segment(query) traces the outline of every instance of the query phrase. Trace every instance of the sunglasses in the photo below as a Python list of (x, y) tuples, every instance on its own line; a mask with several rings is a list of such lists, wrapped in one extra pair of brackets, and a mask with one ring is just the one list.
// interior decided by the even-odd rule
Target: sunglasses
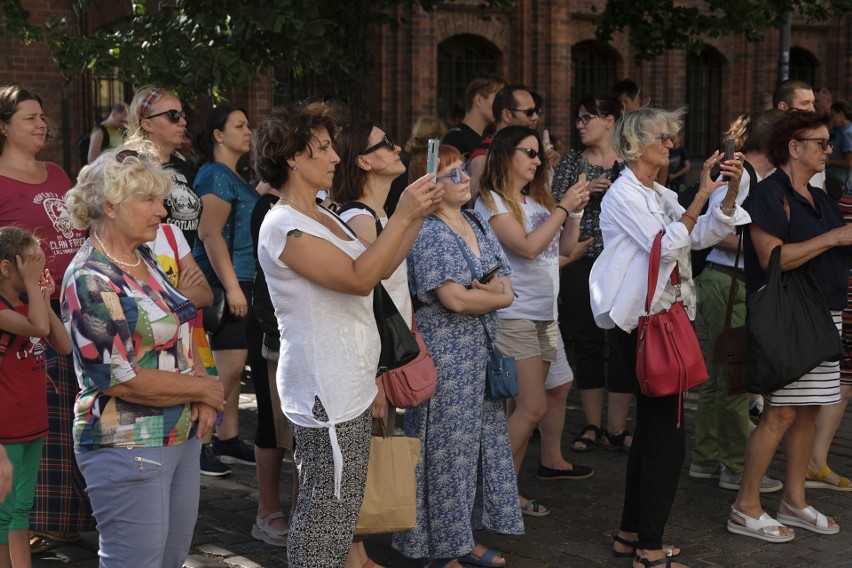
[(541, 158), (541, 153), (531, 148), (525, 147), (515, 147), (514, 150), (523, 152), (531, 159)]
[(470, 178), (471, 168), (470, 162), (466, 162), (458, 167), (454, 168), (447, 174), (436, 178), (436, 180), (450, 178), (453, 183), (457, 185)]
[(532, 117), (535, 114), (541, 116), (543, 113), (542, 109), (538, 108), (522, 109), (513, 108), (509, 108), (510, 111), (515, 112), (520, 112), (524, 114), (528, 117)]
[(360, 155), (365, 155), (373, 152), (383, 147), (387, 147), (392, 151), (396, 151), (396, 147), (394, 143), (386, 133), (381, 141), (363, 151)]
[(820, 146), (823, 151), (827, 150), (829, 147), (833, 147), (835, 141), (825, 138), (800, 138), (796, 140), (803, 141), (813, 141), (818, 142)]
[(139, 158), (139, 153), (134, 150), (127, 149), (121, 151), (116, 154), (116, 159), (119, 164), (123, 163), (128, 157)]
[(600, 115), (592, 114), (585, 114), (581, 115), (578, 115), (575, 120), (575, 125), (580, 123), (584, 126), (588, 125), (589, 122), (594, 118), (598, 118)]
[(171, 123), (175, 124), (179, 123), (181, 119), (186, 119), (186, 112), (182, 110), (171, 109), (169, 110), (154, 114), (143, 117), (143, 118), (150, 119), (165, 115)]

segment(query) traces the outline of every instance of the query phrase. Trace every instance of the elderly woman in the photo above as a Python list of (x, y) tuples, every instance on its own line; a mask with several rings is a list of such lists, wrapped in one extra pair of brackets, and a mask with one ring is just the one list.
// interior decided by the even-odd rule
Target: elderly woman
[(375, 377), (381, 347), (373, 315), (371, 292), (379, 280), (395, 270), (424, 219), (444, 194), (425, 175), (402, 194), (396, 213), (369, 247), (356, 238), (338, 218), (316, 204), (316, 193), (331, 186), (338, 158), (332, 145), (333, 123), (324, 114), (297, 107), (275, 109), (255, 134), (253, 156), (258, 177), (280, 191), (281, 199), (266, 215), (259, 234), (258, 253), (279, 324), (281, 346), (277, 381), (283, 412), (290, 421), (296, 445), (295, 458), (299, 473), (299, 496), (290, 528), (287, 555), (291, 568), (361, 566), (356, 557), (347, 558), (363, 496), (370, 442), (370, 408), (377, 393)]
[(155, 239), (164, 210), (162, 200), (172, 189), (171, 175), (160, 167), (155, 154), (120, 148), (105, 152), (81, 171), (76, 185), (65, 198), (74, 225), (91, 233), (68, 268), (62, 286), (62, 315), (72, 340), (74, 364), (81, 390), (75, 408), (74, 433), (78, 464), (84, 476), (98, 526), (100, 567), (181, 567), (187, 555), (196, 521), (199, 496), (199, 438), (211, 429), (217, 412), (223, 409), (223, 390), (221, 384), (197, 368), (192, 356), (191, 326), (197, 312), (191, 301), (173, 286), (145, 243)]
[(137, 90), (131, 103), (128, 118), (128, 132), (130, 136), (139, 135), (151, 141), (157, 149), (157, 154), (161, 163), (168, 166), (173, 186), (166, 196), (163, 204), (167, 211), (162, 222), (175, 225), (181, 229), (190, 247), (194, 245), (202, 208), (201, 201), (192, 188), (195, 170), (177, 151), (182, 146), (186, 130), (186, 114), (177, 95), (161, 87), (146, 86)]
[[(510, 305), (513, 300), (509, 263), (490, 225), (477, 213), (461, 211), (470, 198), (470, 179), (457, 148), (440, 146), (437, 180), (447, 190), (435, 215), (427, 219), (409, 255), (409, 280), (420, 307), (417, 312), (418, 326), (439, 371), (435, 394), (430, 400), (406, 412), (405, 434), (421, 439), (421, 459), (417, 467), (417, 521), (414, 529), (394, 535), (393, 546), (409, 558), (430, 557), (432, 567), (457, 566), (459, 562), (488, 566), (506, 565), (499, 553), (474, 541), (473, 530), (481, 528), (501, 534), (523, 534), (523, 521), (517, 503), (517, 490), (502, 401), (487, 399), (484, 376), (488, 357), (486, 327), (492, 339), (497, 335), (496, 310)], [(426, 171), (426, 153), (421, 151), (413, 156), (409, 175), (415, 178)], [(502, 268), (488, 284), (480, 283), (477, 278), (499, 264)], [(468, 260), (477, 268), (472, 275)], [(473, 506), (479, 497), (482, 507)]]
[[(3, 197), (0, 201), (0, 226), (12, 225), (37, 233), (50, 253), (45, 264), (55, 282), (60, 282), (69, 263), (86, 238), (85, 234), (70, 225), (63, 197), (73, 183), (59, 165), (38, 159), (37, 155), (44, 147), (52, 132), (39, 96), (17, 85), (0, 85), (0, 187)], [(31, 540), (31, 551), (36, 553), (44, 551), (59, 542), (72, 542), (80, 538), (78, 533), (94, 529), (84, 482), (75, 463), (71, 425), (73, 417), (72, 409), (78, 389), (70, 356), (60, 354), (49, 346), (46, 351), (46, 370), (52, 384), (47, 390), (49, 432), (37, 483), (34, 505), (30, 515), (31, 527), (35, 535)], [(59, 313), (59, 291), (58, 286), (50, 304), (55, 313)]]
[[(847, 279), (852, 239), (852, 225), (845, 225), (839, 210), (825, 192), (808, 184), (814, 174), (822, 171), (831, 150), (827, 116), (805, 111), (789, 111), (777, 121), (767, 142), (767, 155), (777, 169), (760, 183), (743, 205), (753, 219), (744, 240), (747, 294), (753, 294), (763, 283), (771, 252), (781, 245), (781, 271), (808, 266), (825, 296), (839, 332), (841, 324), (841, 310), (847, 305)], [(838, 403), (841, 399), (838, 361), (829, 361), (821, 364), (798, 380), (767, 395), (762, 420), (747, 442), (743, 479), (727, 525), (729, 531), (771, 542), (785, 542), (794, 538), (794, 531), (785, 525), (795, 526), (821, 534), (836, 534), (840, 528), (835, 522), (807, 504), (805, 497), (805, 476), (813, 442), (815, 420), (821, 408)], [(784, 490), (777, 521), (763, 511), (760, 501), (760, 485), (777, 447), (783, 438), (786, 458)]]
[(205, 442), (205, 450), (201, 456), (203, 474), (220, 475), (230, 470), (221, 462), (254, 465), (256, 460), (253, 448), (239, 438), (239, 406), (240, 380), (246, 364), (248, 349), (246, 330), (247, 315), (254, 287), (255, 262), (250, 223), (252, 211), (259, 197), (255, 189), (244, 181), (237, 172), (237, 164), (240, 158), (249, 152), (251, 144), (251, 132), (244, 109), (224, 103), (208, 112), (204, 130), (198, 137), (198, 148), (205, 160), (195, 179), (194, 186), (204, 205), (192, 254), (213, 288), (223, 293), (226, 301), (225, 310), (218, 329), (207, 329), (218, 374), (224, 385), (226, 405), (224, 417), (210, 446)]
[[(723, 159), (718, 150), (705, 162), (697, 195), (686, 210), (678, 204), (676, 193), (654, 182), (661, 168), (667, 168), (674, 135), (681, 127), (682, 109), (674, 112), (651, 108), (641, 108), (617, 120), (613, 135), (615, 154), (628, 165), (606, 193), (602, 202), (600, 225), (605, 246), (590, 273), (590, 294), (593, 314), (598, 325), (606, 329), (616, 328), (611, 336), (628, 362), (636, 360), (638, 317), (643, 314), (650, 253), (657, 232), (664, 230), (658, 289), (653, 292), (652, 314), (670, 308), (677, 296), (668, 276), (677, 265), (680, 276), (680, 294), (690, 318), (695, 316), (696, 294), (691, 275), (690, 250), (714, 245), (730, 233), (733, 226), (748, 222), (748, 216), (735, 202), (742, 170), (741, 162), (721, 163), (721, 170), (733, 178), (720, 205), (701, 215), (701, 210), (715, 189), (727, 183), (711, 181), (709, 170)], [(630, 543), (633, 550), (615, 551), (618, 556), (633, 556), (633, 568), (656, 566), (683, 567), (669, 558), (680, 551), (662, 545), (663, 530), (672, 506), (685, 454), (685, 429), (679, 423), (681, 400), (680, 396), (650, 397), (640, 394), (633, 365), (624, 365), (636, 387), (636, 427), (628, 458), (622, 519), (616, 542)]]

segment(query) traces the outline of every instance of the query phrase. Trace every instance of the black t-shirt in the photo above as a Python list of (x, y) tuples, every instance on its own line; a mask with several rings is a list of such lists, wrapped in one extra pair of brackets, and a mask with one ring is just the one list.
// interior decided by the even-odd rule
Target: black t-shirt
[(462, 155), (462, 159), (466, 161), (472, 152), (478, 148), (484, 136), (477, 133), (466, 124), (462, 122), (449, 129), (440, 143), (450, 145), (458, 149)]
[(173, 187), (171, 192), (165, 199), (163, 204), (168, 213), (163, 219), (163, 223), (170, 223), (180, 228), (191, 249), (195, 243), (203, 203), (192, 188), (196, 171), (189, 163), (176, 155), (172, 155), (167, 166), (176, 172), (172, 175)]
[[(758, 184), (754, 191), (750, 192), (743, 206), (751, 217), (753, 223), (786, 243), (798, 243), (812, 239), (844, 224), (844, 220), (835, 202), (822, 190), (809, 185), (808, 188), (816, 208), (793, 189), (789, 177), (780, 168)], [(839, 246), (830, 248), (804, 265), (808, 267), (825, 295), (830, 309), (841, 310), (847, 306), (847, 278), (852, 247)], [(750, 296), (761, 287), (765, 280), (765, 274), (761, 267), (748, 230), (744, 237), (744, 256), (747, 291)], [(789, 222), (784, 207), (784, 194), (791, 209)]]

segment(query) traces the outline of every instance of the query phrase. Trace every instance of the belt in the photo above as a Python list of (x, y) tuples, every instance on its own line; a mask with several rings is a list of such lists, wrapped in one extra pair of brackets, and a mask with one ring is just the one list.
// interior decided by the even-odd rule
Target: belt
[(705, 266), (713, 270), (733, 276), (744, 282), (745, 280), (744, 274), (743, 270), (719, 264), (712, 262), (706, 262)]

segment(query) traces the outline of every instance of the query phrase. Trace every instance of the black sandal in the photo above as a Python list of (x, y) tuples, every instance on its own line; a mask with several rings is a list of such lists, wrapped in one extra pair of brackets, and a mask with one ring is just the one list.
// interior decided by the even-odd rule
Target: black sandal
[(619, 536), (617, 533), (612, 535), (613, 543), (617, 543), (627, 546), (632, 547), (633, 550), (626, 552), (622, 552), (616, 551), (613, 547), (613, 553), (615, 557), (620, 558), (627, 558), (635, 556), (636, 552), (635, 551), (638, 545), (638, 541), (634, 540), (635, 541), (628, 540)]
[[(597, 440), (601, 438), (601, 429), (597, 426), (588, 423), (584, 428), (579, 436), (572, 441), (571, 450), (575, 452), (588, 452), (594, 449), (597, 443)], [(587, 432), (591, 432), (595, 435), (594, 439), (584, 436)], [(574, 446), (579, 443), (582, 447)]]
[(675, 557), (671, 555), (668, 555), (656, 560), (651, 560), (646, 558), (642, 556), (638, 553), (636, 553), (633, 559), (633, 562), (637, 562), (646, 568), (652, 568), (650, 567), (660, 566), (666, 568), (671, 568), (673, 560)]
[(629, 452), (630, 446), (625, 445), (626, 439), (629, 435), (632, 439), (632, 435), (629, 431), (625, 430), (618, 434), (614, 434), (607, 432), (603, 439), (601, 447), (607, 450)]

